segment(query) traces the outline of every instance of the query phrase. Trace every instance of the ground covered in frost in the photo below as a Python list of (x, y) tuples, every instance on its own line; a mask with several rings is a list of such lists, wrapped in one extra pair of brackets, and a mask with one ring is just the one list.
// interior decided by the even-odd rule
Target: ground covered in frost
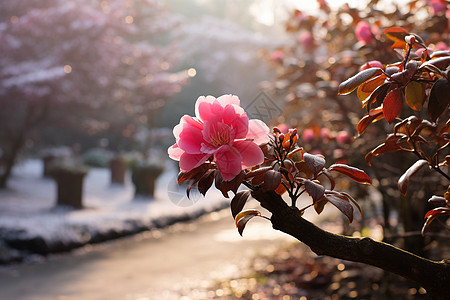
[(185, 189), (176, 185), (177, 171), (176, 166), (171, 162), (167, 162), (165, 171), (158, 179), (154, 198), (136, 198), (129, 174), (124, 185), (111, 185), (109, 169), (91, 168), (84, 180), (83, 201), (84, 209), (74, 209), (56, 206), (56, 183), (51, 179), (42, 177), (42, 162), (37, 159), (29, 159), (17, 165), (6, 190), (0, 190), (0, 264), (27, 259), (32, 254), (44, 255), (48, 253), (70, 250), (91, 243), (100, 242), (150, 229), (163, 227), (179, 221), (184, 221), (226, 206), (230, 202), (217, 191), (211, 188), (205, 199), (196, 191), (191, 191), (191, 200), (185, 196)]

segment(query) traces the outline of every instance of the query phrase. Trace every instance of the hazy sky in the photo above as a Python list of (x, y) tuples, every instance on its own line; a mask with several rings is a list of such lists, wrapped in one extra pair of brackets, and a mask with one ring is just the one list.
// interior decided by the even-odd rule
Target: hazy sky
[[(317, 1), (311, 0), (259, 0), (252, 5), (250, 9), (250, 13), (255, 17), (255, 19), (261, 23), (269, 26), (274, 24), (276, 16), (281, 17), (284, 12), (290, 12), (292, 8), (296, 8), (304, 12), (309, 14), (313, 14), (317, 11), (319, 7)], [(365, 5), (366, 1), (356, 0), (335, 0), (331, 1), (328, 1), (328, 5), (333, 8), (341, 6), (347, 2), (351, 7), (359, 7)]]

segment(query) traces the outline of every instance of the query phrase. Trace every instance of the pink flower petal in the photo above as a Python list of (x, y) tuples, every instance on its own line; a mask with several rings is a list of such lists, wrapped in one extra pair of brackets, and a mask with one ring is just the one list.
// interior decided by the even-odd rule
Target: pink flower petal
[(251, 119), (250, 121), (249, 119), (249, 127), (248, 132), (246, 138), (248, 139), (252, 139), (257, 145), (267, 143), (269, 142), (269, 134), (270, 130), (268, 126), (263, 122), (260, 120), (255, 119)]
[(200, 154), (201, 144), (204, 142), (202, 132), (200, 129), (188, 123), (183, 123), (183, 128), (179, 136), (177, 143), (180, 148), (188, 153), (193, 154)]
[(201, 130), (203, 129), (203, 121), (202, 123), (199, 119), (186, 115), (185, 115), (180, 119), (180, 123), (175, 126), (173, 130), (173, 134), (176, 139), (177, 143), (178, 142), (181, 131), (182, 133), (183, 128), (183, 124), (187, 123)]
[(214, 155), (214, 160), (216, 163), (219, 171), (222, 177), (226, 181), (230, 181), (236, 177), (240, 173), (242, 169), (241, 164), (242, 158), (240, 154), (237, 150), (232, 148), (228, 146), (222, 146)]
[(174, 127), (173, 132), (173, 134), (176, 140), (177, 143), (179, 141), (179, 137), (181, 132), (183, 128), (183, 124), (178, 124)]
[(203, 128), (203, 122), (197, 118), (186, 115), (184, 115), (180, 120), (180, 124), (187, 123), (196, 127), (200, 129), (201, 131)]
[(229, 104), (233, 104), (239, 107), (240, 107), (240, 99), (235, 95), (227, 94), (229, 95), (223, 95), (217, 98), (218, 102), (224, 107)]
[[(222, 106), (220, 104), (215, 97), (211, 96), (200, 96), (197, 100), (195, 106), (195, 114), (197, 118), (203, 121), (207, 121), (213, 113), (219, 113), (213, 110), (217, 109)], [(215, 107), (213, 104), (216, 103)]]
[(179, 161), (182, 154), (185, 153), (182, 149), (181, 150), (177, 144), (175, 144), (168, 148), (168, 154), (170, 158), (174, 160)]
[(250, 141), (237, 141), (233, 144), (233, 148), (234, 147), (239, 151), (242, 158), (242, 167), (245, 168), (250, 168), (257, 165), (262, 164), (264, 161), (264, 155), (262, 151), (259, 146), (255, 143)]
[(249, 122), (248, 118), (246, 114), (242, 108), (234, 105), (227, 105), (221, 115), (223, 122), (229, 125), (233, 128), (234, 134), (236, 139), (242, 139), (246, 137), (248, 130), (248, 126)]
[(211, 155), (207, 154), (208, 155), (202, 154), (195, 154), (183, 153), (180, 157), (179, 163), (180, 169), (183, 172), (187, 172), (199, 166), (205, 162), (208, 158)]
[(231, 127), (226, 124), (222, 122), (218, 122), (216, 116), (209, 121), (205, 123), (204, 128), (202, 132), (204, 141), (205, 141), (213, 147), (217, 148), (224, 145), (231, 145), (235, 137), (234, 133)]

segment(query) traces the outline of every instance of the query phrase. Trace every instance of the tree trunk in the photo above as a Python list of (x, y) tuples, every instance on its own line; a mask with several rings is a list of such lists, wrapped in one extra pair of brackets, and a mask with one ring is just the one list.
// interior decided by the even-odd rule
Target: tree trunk
[(0, 175), (0, 189), (3, 189), (7, 187), (7, 183), (10, 177), (17, 158), (20, 151), (24, 143), (25, 137), (24, 139), (24, 134), (22, 131), (12, 143), (11, 148), (9, 152), (10, 153), (6, 155), (5, 164), (5, 168), (4, 172)]
[(27, 104), (25, 116), (23, 120), (23, 125), (15, 132), (11, 134), (12, 142), (9, 154), (7, 152), (5, 163), (5, 168), (4, 172), (0, 174), (0, 189), (6, 188), (7, 182), (11, 176), (12, 170), (17, 159), (19, 153), (21, 149), (24, 144), (25, 140), (30, 129), (32, 128), (47, 117), (49, 106), (49, 99), (45, 99), (40, 106), (33, 102)]

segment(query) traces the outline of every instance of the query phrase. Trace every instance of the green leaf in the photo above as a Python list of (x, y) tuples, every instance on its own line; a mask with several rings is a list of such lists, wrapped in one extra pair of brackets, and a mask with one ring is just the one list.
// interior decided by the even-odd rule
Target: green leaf
[(352, 77), (346, 80), (339, 85), (338, 92), (339, 95), (345, 95), (350, 93), (354, 90), (360, 85), (370, 79), (381, 74), (382, 70), (379, 68), (373, 67), (375, 68), (370, 68), (362, 71), (358, 73)]
[(440, 78), (436, 81), (431, 90), (428, 103), (428, 113), (431, 119), (434, 123), (439, 118), (448, 107), (450, 103), (450, 86), (449, 82), (445, 79)]
[(405, 93), (405, 98), (406, 102), (411, 109), (418, 111), (420, 111), (424, 102), (425, 98), (425, 89), (424, 89), (422, 84), (418, 82), (412, 81), (406, 86)]
[(426, 160), (421, 159), (417, 161), (399, 178), (398, 183), (398, 188), (400, 192), (404, 195), (406, 194), (408, 185), (411, 177), (415, 175), (423, 166), (428, 165), (428, 161)]
[(387, 94), (383, 102), (383, 113), (385, 118), (388, 123), (392, 123), (395, 119), (395, 118), (399, 116), (402, 110), (403, 106), (403, 93), (402, 89), (398, 88), (394, 89)]
[(258, 210), (248, 209), (250, 210), (246, 210), (242, 211), (236, 215), (235, 222), (237, 228), (240, 235), (242, 236), (243, 230), (244, 230), (246, 225), (249, 220), (256, 216), (261, 216), (261, 214)]

